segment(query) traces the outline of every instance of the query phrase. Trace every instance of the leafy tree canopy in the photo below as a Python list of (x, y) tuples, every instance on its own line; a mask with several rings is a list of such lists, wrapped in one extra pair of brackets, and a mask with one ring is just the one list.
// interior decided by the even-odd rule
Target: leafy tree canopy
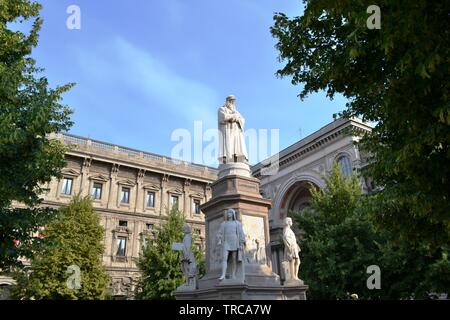
[[(378, 215), (378, 195), (362, 195), (358, 177), (344, 177), (336, 164), (329, 177), (325, 177), (326, 186), (325, 190), (311, 189), (312, 197), (312, 207), (293, 215), (304, 235), (301, 240), (301, 259), (300, 276), (310, 286), (309, 299), (348, 299), (350, 295), (356, 293), (360, 299), (393, 299), (428, 298), (431, 293), (446, 293), (450, 287), (450, 262), (448, 258), (450, 252), (448, 245), (443, 245), (430, 256), (428, 245), (424, 243), (407, 242), (400, 239), (396, 232), (379, 228), (376, 222)], [(368, 274), (366, 268), (373, 265), (378, 266), (380, 271), (379, 280), (380, 288), (370, 290), (367, 286), (367, 280), (372, 275), (371, 270)]]
[[(105, 231), (99, 222), (99, 217), (94, 211), (90, 197), (75, 196), (68, 206), (60, 208), (56, 219), (47, 225), (42, 232), (46, 244), (44, 248), (35, 254), (31, 261), (30, 268), (18, 274), (19, 276), (15, 296), (19, 298), (32, 299), (102, 299), (106, 297), (106, 287), (110, 280), (102, 264), (102, 259), (104, 251), (103, 240)], [(79, 274), (79, 280), (78, 285), (76, 278)]]
[[(137, 264), (142, 273), (141, 278), (138, 284), (136, 297), (137, 299), (160, 300), (173, 299), (173, 293), (185, 280), (181, 267), (181, 252), (172, 250), (172, 243), (183, 241), (183, 227), (185, 220), (183, 213), (174, 209), (169, 212), (167, 221), (160, 228), (156, 230), (156, 238), (154, 243), (146, 246), (140, 256)], [(201, 275), (204, 271), (204, 262), (203, 253), (194, 246), (193, 249), (196, 260), (200, 270)], [(193, 234), (193, 243), (195, 239), (195, 234)]]
[[(72, 110), (59, 103), (62, 94), (73, 85), (69, 84), (53, 89), (49, 88), (47, 78), (38, 75), (43, 70), (36, 67), (35, 62), (31, 57), (32, 49), (38, 44), (38, 33), (43, 23), (38, 14), (41, 7), (37, 2), (24, 0), (2, 0), (0, 4), (0, 166), (0, 269), (6, 270), (13, 265), (20, 265), (18, 257), (32, 255), (33, 246), (40, 242), (31, 235), (41, 226), (46, 224), (53, 216), (53, 210), (35, 207), (40, 203), (39, 195), (44, 191), (43, 186), (54, 177), (58, 177), (64, 165), (64, 148), (59, 142), (47, 139), (46, 134), (68, 130), (72, 124), (69, 118)], [(35, 19), (28, 35), (14, 29), (14, 25), (30, 19)], [(29, 209), (14, 209), (10, 206), (14, 200), (29, 207)]]
[(396, 233), (399, 238), (409, 242), (426, 243), (430, 256), (450, 241), (450, 179), (450, 105), (449, 101), (450, 67), (450, 37), (448, 25), (448, 16), (450, 5), (449, 1), (405, 0), (383, 0), (377, 1), (381, 14), (381, 29), (368, 29), (367, 21), (374, 12), (366, 13), (371, 1), (303, 0), (305, 6), (303, 15), (291, 18), (282, 13), (276, 14), (271, 32), (278, 42), (276, 46), (280, 53), (279, 58), (286, 63), (277, 73), (280, 77), (291, 76), (293, 85), (302, 84), (300, 96), (303, 100), (308, 94), (324, 90), (331, 99), (338, 93), (349, 99), (342, 116), (349, 117), (356, 116), (375, 124), (373, 131), (362, 140), (362, 146), (370, 156), (366, 174), (372, 176), (376, 184), (383, 188), (383, 195), (379, 197), (378, 224)]
[(381, 240), (375, 231), (366, 214), (361, 211), (363, 198), (362, 199), (361, 188), (358, 179), (354, 176), (347, 178), (343, 176), (338, 165), (336, 163), (330, 176), (324, 177), (326, 184), (326, 190), (317, 190), (311, 187), (312, 199), (311, 208), (305, 210), (299, 214), (294, 214), (295, 221), (305, 234), (301, 242), (301, 259), (300, 276), (310, 287), (309, 294), (311, 299), (348, 299), (350, 294), (356, 293), (361, 299), (374, 298), (379, 296), (381, 292), (369, 290), (366, 285), (368, 275), (366, 271), (368, 266), (380, 263), (378, 244)]

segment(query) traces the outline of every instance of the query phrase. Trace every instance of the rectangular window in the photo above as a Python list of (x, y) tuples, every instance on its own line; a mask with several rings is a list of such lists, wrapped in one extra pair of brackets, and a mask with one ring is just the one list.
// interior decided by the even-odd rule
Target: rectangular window
[(102, 193), (102, 184), (100, 183), (94, 183), (93, 185), (92, 194), (92, 198), (97, 200), (100, 199), (101, 199)]
[(179, 197), (174, 195), (171, 195), (170, 200), (170, 208), (173, 209), (178, 210), (179, 208)]
[(196, 235), (200, 236), (201, 234), (201, 229), (195, 228), (194, 231)]
[(66, 195), (70, 195), (72, 194), (72, 190), (73, 180), (74, 179), (65, 177), (64, 176), (62, 186), (61, 193)]
[(200, 214), (200, 200), (196, 199), (194, 199), (193, 202), (193, 212), (196, 214)]
[(153, 230), (154, 226), (154, 224), (147, 223), (146, 226), (146, 230), (151, 231)]
[(147, 192), (147, 196), (146, 203), (147, 207), (152, 208), (156, 207), (155, 206), (155, 193), (153, 192)]
[(121, 192), (121, 203), (129, 204), (127, 203), (129, 203), (130, 189), (131, 188), (122, 187)]
[(127, 227), (127, 221), (120, 220), (119, 222), (119, 226), (123, 227)]
[(125, 237), (118, 237), (117, 240), (117, 251), (116, 255), (122, 257), (124, 257), (126, 254), (126, 244), (127, 238)]

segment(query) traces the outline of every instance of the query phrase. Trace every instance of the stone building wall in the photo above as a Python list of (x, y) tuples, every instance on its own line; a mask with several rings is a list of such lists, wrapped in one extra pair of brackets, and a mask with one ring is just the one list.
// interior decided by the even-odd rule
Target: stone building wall
[[(178, 197), (178, 208), (184, 213), (187, 221), (199, 236), (197, 245), (202, 246), (205, 237), (204, 230), (204, 216), (202, 212), (195, 213), (194, 201), (202, 204), (211, 198), (210, 184), (217, 178), (216, 169), (178, 161), (161, 156), (67, 134), (51, 136), (62, 141), (72, 148), (66, 155), (67, 165), (62, 172), (64, 176), (60, 179), (53, 179), (48, 185), (49, 190), (44, 196), (43, 206), (57, 207), (69, 203), (75, 194), (92, 195), (94, 188), (101, 186), (101, 195), (93, 199), (93, 206), (100, 216), (102, 225), (105, 229), (103, 262), (112, 279), (112, 292), (117, 297), (128, 297), (132, 295), (136, 279), (139, 275), (136, 265), (136, 260), (143, 245), (150, 243), (154, 237), (153, 230), (167, 219), (167, 213), (171, 206), (171, 197)], [(148, 205), (148, 193), (154, 196), (153, 206)], [(127, 201), (123, 201), (123, 190), (128, 192)], [(125, 250), (120, 250), (120, 245), (125, 243)], [(67, 187), (67, 180), (70, 180), (71, 187)]]
[[(280, 151), (278, 155), (263, 161), (252, 167), (252, 172), (254, 176), (259, 178), (261, 182), (261, 191), (263, 196), (272, 200), (272, 207), (269, 212), (270, 232), (273, 270), (281, 275), (281, 260), (283, 253), (282, 231), (284, 218), (291, 216), (292, 212), (296, 212), (310, 205), (311, 198), (310, 187), (324, 189), (325, 185), (323, 177), (331, 172), (332, 167), (335, 162), (339, 163), (344, 174), (352, 174), (358, 171), (365, 163), (366, 158), (355, 144), (365, 132), (370, 132), (371, 128), (366, 124), (356, 119), (338, 119), (292, 145)], [(361, 178), (361, 187), (364, 192), (371, 191), (366, 179)], [(301, 226), (297, 226), (297, 237), (301, 232)]]
[[(179, 161), (167, 157), (67, 134), (57, 134), (49, 137), (60, 140), (71, 148), (66, 154), (67, 165), (63, 170), (63, 179), (52, 179), (48, 186), (49, 190), (44, 196), (43, 205), (57, 207), (67, 204), (75, 194), (91, 195), (95, 186), (101, 186), (101, 196), (97, 199), (93, 199), (93, 206), (100, 216), (102, 225), (105, 229), (103, 262), (112, 279), (112, 293), (118, 298), (128, 298), (133, 295), (135, 280), (140, 275), (135, 264), (142, 246), (151, 242), (154, 236), (153, 229), (165, 221), (174, 197), (178, 198), (178, 207), (184, 214), (193, 231), (199, 235), (199, 247), (205, 239), (204, 216), (202, 212), (196, 213), (194, 204), (203, 204), (212, 197), (210, 185), (217, 179), (217, 169)], [(365, 164), (366, 157), (355, 144), (362, 134), (371, 130), (369, 126), (356, 119), (338, 119), (281, 151), (277, 155), (263, 161), (252, 167), (253, 176), (259, 178), (261, 183), (260, 190), (265, 198), (272, 200), (272, 206), (269, 212), (270, 240), (273, 270), (283, 278), (280, 266), (283, 253), (283, 247), (281, 239), (283, 218), (311, 204), (310, 187), (325, 188), (323, 176), (329, 173), (334, 162), (340, 163), (342, 170), (349, 174), (358, 170)], [(70, 194), (64, 194), (64, 179), (71, 179)], [(365, 192), (370, 191), (370, 183), (362, 178), (361, 187)], [(120, 241), (126, 241), (125, 254), (118, 254)], [(153, 206), (148, 206), (147, 193), (152, 193), (154, 197)], [(124, 189), (129, 191), (127, 203), (122, 202)]]

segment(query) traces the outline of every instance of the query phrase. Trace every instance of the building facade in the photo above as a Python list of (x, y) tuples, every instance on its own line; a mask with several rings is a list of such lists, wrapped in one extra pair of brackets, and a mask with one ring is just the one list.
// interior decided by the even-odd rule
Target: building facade
[(133, 296), (135, 281), (139, 274), (136, 261), (143, 246), (150, 244), (154, 238), (155, 227), (160, 226), (167, 217), (168, 210), (177, 207), (184, 215), (198, 239), (197, 246), (203, 246), (204, 238), (204, 218), (199, 207), (211, 197), (210, 185), (217, 177), (216, 169), (184, 162), (158, 155), (68, 134), (59, 134), (49, 137), (61, 141), (71, 148), (66, 154), (67, 165), (62, 171), (62, 178), (52, 180), (47, 186), (48, 192), (43, 195), (43, 206), (56, 207), (68, 204), (75, 194), (92, 196), (94, 209), (100, 216), (101, 224), (105, 230), (103, 263), (112, 279), (112, 294), (116, 297), (128, 297)]
[[(324, 189), (325, 185), (323, 177), (331, 172), (332, 167), (335, 162), (339, 164), (344, 175), (349, 175), (359, 170), (366, 162), (366, 157), (355, 144), (363, 134), (370, 131), (371, 127), (356, 119), (337, 119), (319, 130), (290, 146), (280, 151), (278, 155), (270, 158), (252, 167), (252, 172), (254, 176), (260, 179), (263, 196), (272, 200), (272, 207), (269, 213), (270, 232), (273, 270), (283, 278), (280, 266), (283, 255), (283, 246), (282, 235), (284, 218), (310, 205), (311, 198), (310, 187)], [(365, 193), (370, 191), (370, 182), (361, 177), (361, 187)]]
[[(197, 246), (203, 246), (205, 237), (204, 216), (199, 206), (212, 198), (210, 184), (216, 180), (218, 175), (217, 169), (176, 160), (167, 157), (68, 134), (57, 134), (49, 137), (61, 141), (71, 148), (66, 154), (67, 165), (62, 171), (62, 179), (54, 179), (46, 186), (48, 190), (43, 196), (43, 206), (56, 207), (68, 204), (75, 194), (92, 196), (94, 209), (100, 215), (101, 223), (105, 230), (103, 263), (112, 279), (111, 287), (112, 293), (116, 298), (127, 298), (132, 297), (139, 272), (135, 263), (142, 248), (153, 241), (155, 228), (166, 221), (168, 210), (176, 207), (185, 214), (186, 221), (190, 224), (198, 239)], [(323, 189), (325, 185), (323, 177), (331, 171), (334, 162), (338, 162), (344, 174), (349, 175), (361, 168), (365, 162), (365, 157), (355, 144), (365, 132), (370, 132), (371, 128), (358, 120), (338, 119), (281, 151), (276, 155), (252, 167), (252, 174), (261, 180), (261, 194), (272, 201), (272, 206), (269, 212), (269, 220), (273, 270), (283, 278), (281, 263), (283, 255), (282, 222), (285, 217), (310, 205), (311, 198), (310, 187)], [(370, 191), (370, 183), (361, 177), (361, 188), (365, 191)], [(11, 279), (4, 278), (0, 284), (6, 286)]]

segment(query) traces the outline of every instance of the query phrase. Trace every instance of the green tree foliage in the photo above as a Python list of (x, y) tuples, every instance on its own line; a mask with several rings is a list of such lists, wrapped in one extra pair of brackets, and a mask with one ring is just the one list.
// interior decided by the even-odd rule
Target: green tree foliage
[(395, 299), (429, 299), (434, 294), (448, 293), (450, 286), (450, 263), (448, 257), (450, 252), (448, 247), (432, 256), (428, 256), (428, 249), (426, 245), (411, 245), (403, 243), (398, 243), (394, 239), (390, 239), (381, 249), (381, 263), (380, 267), (382, 272), (382, 293), (384, 298)]
[[(99, 222), (99, 216), (95, 213), (90, 197), (75, 196), (69, 205), (58, 210), (57, 218), (46, 226), (42, 233), (46, 243), (44, 249), (35, 254), (31, 261), (30, 269), (19, 273), (15, 293), (16, 298), (33, 299), (102, 299), (106, 297), (106, 287), (110, 279), (102, 265), (104, 229)], [(73, 265), (78, 266), (80, 271), (80, 286), (78, 289), (75, 282), (70, 281), (76, 274), (68, 268)]]
[(396, 299), (407, 299), (414, 298), (418, 299), (429, 298), (431, 294), (440, 293), (448, 293), (450, 286), (450, 248), (448, 244), (443, 244), (436, 250), (430, 250), (430, 245), (428, 242), (406, 241), (398, 235), (397, 229), (390, 230), (380, 225), (378, 221), (380, 214), (380, 205), (381, 201), (377, 198), (383, 194), (376, 194), (367, 198), (364, 202), (364, 207), (360, 209), (366, 213), (377, 232), (383, 240), (380, 244), (377, 263), (380, 267), (382, 272), (382, 289), (380, 293), (383, 298)]
[[(441, 250), (430, 256), (428, 245), (406, 242), (400, 239), (395, 232), (379, 228), (376, 220), (378, 216), (379, 194), (362, 196), (358, 178), (354, 177), (344, 177), (336, 164), (329, 178), (325, 176), (326, 190), (312, 190), (312, 207), (294, 215), (296, 222), (304, 233), (301, 243), (301, 260), (300, 275), (310, 287), (309, 299), (348, 299), (350, 294), (356, 293), (361, 299), (393, 299), (428, 298), (430, 293), (446, 293), (450, 287), (450, 264), (448, 258), (450, 252), (448, 246), (443, 246)], [(377, 265), (380, 269), (381, 289), (367, 289), (366, 282), (370, 274), (366, 273), (369, 265)]]
[[(61, 170), (64, 166), (64, 147), (56, 141), (51, 141), (46, 138), (47, 133), (66, 131), (72, 124), (69, 118), (71, 111), (59, 103), (62, 94), (70, 88), (70, 84), (53, 89), (49, 88), (47, 78), (37, 76), (43, 70), (35, 67), (35, 61), (30, 57), (32, 50), (38, 43), (38, 33), (43, 22), (39, 17), (40, 6), (37, 2), (22, 0), (1, 0), (0, 5), (0, 201), (0, 269), (7, 270), (10, 266), (20, 264), (17, 258), (21, 256), (29, 256), (33, 250), (32, 244), (39, 244), (37, 240), (30, 235), (52, 218), (53, 210), (35, 207), (39, 204), (39, 195), (43, 191), (42, 186), (54, 176), (59, 176)], [(27, 36), (23, 32), (13, 30), (14, 25), (30, 19), (35, 19), (30, 32)], [(19, 201), (31, 209), (11, 209), (12, 201)]]
[(358, 1), (304, 0), (305, 8), (302, 16), (290, 18), (282, 13), (276, 14), (271, 32), (278, 41), (276, 46), (280, 52), (280, 60), (286, 62), (283, 68), (276, 73), (280, 76), (291, 76), (293, 85), (304, 84), (299, 97), (304, 98), (309, 94), (323, 89), (331, 99), (337, 93), (349, 99), (343, 117), (356, 116), (375, 123), (374, 131), (363, 139), (362, 144), (371, 156), (367, 172), (383, 190), (378, 207), (377, 224), (395, 234), (406, 243), (426, 244), (428, 256), (442, 256), (445, 252), (443, 247), (450, 242), (450, 165), (450, 105), (449, 101), (450, 67), (449, 53), (450, 43), (448, 16), (450, 5), (449, 1), (405, 0), (382, 0), (375, 2), (381, 10), (381, 29), (368, 29), (366, 23), (371, 14), (366, 11), (372, 1)]
[(330, 177), (325, 177), (326, 191), (311, 188), (312, 198), (312, 206), (299, 214), (294, 214), (295, 220), (304, 233), (304, 237), (301, 241), (301, 256), (300, 277), (310, 286), (309, 295), (311, 299), (348, 299), (350, 294), (356, 293), (361, 298), (366, 299), (380, 296), (380, 292), (376, 290), (369, 290), (366, 285), (367, 276), (367, 266), (380, 263), (380, 257), (378, 246), (380, 240), (368, 218), (361, 210), (363, 200), (358, 179), (354, 176), (346, 178), (342, 174), (338, 165), (335, 165)]
[[(142, 253), (139, 258), (137, 264), (142, 274), (137, 287), (136, 298), (148, 300), (165, 300), (174, 298), (172, 294), (185, 280), (184, 276), (181, 269), (181, 252), (172, 250), (172, 243), (183, 241), (183, 227), (185, 220), (183, 213), (177, 210), (173, 209), (168, 214), (167, 222), (162, 225), (156, 232), (156, 238), (154, 243), (144, 248)], [(204, 273), (204, 262), (203, 253), (194, 246), (193, 247), (194, 254), (200, 270), (200, 274)], [(193, 243), (195, 239), (195, 235), (193, 233)]]

